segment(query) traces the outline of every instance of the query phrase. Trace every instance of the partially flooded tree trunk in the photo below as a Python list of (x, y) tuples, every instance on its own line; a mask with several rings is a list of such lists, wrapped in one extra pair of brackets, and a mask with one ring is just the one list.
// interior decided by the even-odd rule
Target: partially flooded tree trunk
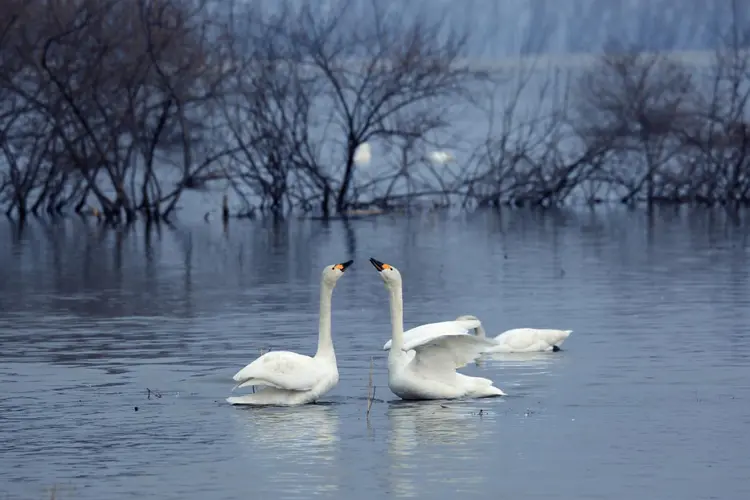
[(323, 197), (321, 203), (321, 210), (323, 218), (327, 219), (330, 215), (329, 205), (330, 201), (330, 188), (327, 183), (323, 189)]
[(347, 208), (348, 194), (349, 189), (352, 178), (354, 165), (354, 154), (355, 148), (352, 147), (350, 142), (345, 171), (337, 197), (336, 202), (336, 210), (340, 215)]

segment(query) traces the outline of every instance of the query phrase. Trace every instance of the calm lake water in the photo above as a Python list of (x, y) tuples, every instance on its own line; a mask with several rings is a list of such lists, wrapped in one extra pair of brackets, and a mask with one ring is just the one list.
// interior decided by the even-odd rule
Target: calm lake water
[[(348, 222), (292, 221), (287, 224), (233, 220), (225, 233), (220, 223), (189, 222), (147, 233), (141, 225), (129, 231), (103, 230), (78, 219), (47, 226), (32, 221), (19, 238), (6, 220), (0, 228), (0, 499), (109, 499), (132, 498), (189, 499), (393, 498), (656, 499), (750, 499), (750, 246), (748, 227), (730, 225), (720, 212), (664, 211), (650, 218), (643, 212), (604, 210), (540, 214), (522, 211), (460, 215), (429, 213), (417, 216), (391, 215)], [(486, 358), (462, 371), (492, 378), (509, 397), (459, 402), (399, 403), (387, 386), (385, 342), (390, 332), (386, 290), (368, 261), (370, 256), (399, 267), (404, 277), (406, 327), (475, 313), (491, 335), (521, 325), (574, 329), (562, 353)], [(296, 408), (238, 409), (224, 403), (233, 385), (232, 375), (266, 348), (291, 349), (312, 355), (316, 346), (319, 276), (324, 265), (356, 259), (333, 293), (333, 328), (341, 381), (319, 404)], [(364, 418), (371, 356), (376, 397), (369, 419)]]

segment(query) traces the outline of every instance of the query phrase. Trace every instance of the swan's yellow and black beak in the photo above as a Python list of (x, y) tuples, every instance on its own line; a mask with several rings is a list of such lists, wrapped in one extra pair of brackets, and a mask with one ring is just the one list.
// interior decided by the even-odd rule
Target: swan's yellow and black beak
[(335, 269), (337, 269), (343, 272), (349, 267), (353, 264), (353, 260), (349, 260), (349, 261), (343, 263), (337, 264), (332, 267)]
[(379, 272), (381, 272), (386, 269), (393, 269), (390, 265), (383, 263), (373, 258), (369, 258), (370, 262), (378, 271)]

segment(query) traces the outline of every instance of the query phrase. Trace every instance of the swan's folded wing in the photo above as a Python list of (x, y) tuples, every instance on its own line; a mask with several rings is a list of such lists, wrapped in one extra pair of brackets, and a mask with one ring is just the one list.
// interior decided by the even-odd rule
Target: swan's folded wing
[(235, 374), (233, 378), (240, 385), (247, 381), (258, 380), (263, 383), (257, 385), (268, 385), (281, 389), (296, 391), (303, 391), (312, 389), (319, 381), (322, 375), (315, 360), (311, 357), (288, 351), (271, 351), (261, 356)]
[(421, 345), (412, 347), (416, 353), (416, 359), (420, 365), (426, 365), (433, 369), (448, 367), (458, 369), (473, 361), (481, 355), (483, 351), (495, 345), (491, 340), (470, 335), (449, 335), (436, 338)]
[[(424, 324), (408, 330), (404, 332), (404, 350), (414, 349), (409, 346), (421, 345), (442, 336), (459, 335), (470, 335), (470, 331), (480, 326), (481, 322), (477, 320), (453, 320), (440, 322)], [(383, 350), (389, 350), (393, 341), (390, 340), (384, 345)]]

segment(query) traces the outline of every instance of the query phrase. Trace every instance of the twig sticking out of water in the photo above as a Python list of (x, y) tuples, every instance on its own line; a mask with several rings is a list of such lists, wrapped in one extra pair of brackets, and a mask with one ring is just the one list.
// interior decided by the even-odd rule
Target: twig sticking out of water
[(369, 415), (375, 394), (375, 389), (376, 389), (373, 385), (373, 357), (371, 357), (369, 374), (368, 389), (368, 395), (366, 415), (366, 419), (369, 419)]
[(162, 394), (159, 392), (155, 390), (150, 390), (152, 389), (147, 388), (147, 399), (151, 399), (152, 394), (157, 399), (162, 397)]

